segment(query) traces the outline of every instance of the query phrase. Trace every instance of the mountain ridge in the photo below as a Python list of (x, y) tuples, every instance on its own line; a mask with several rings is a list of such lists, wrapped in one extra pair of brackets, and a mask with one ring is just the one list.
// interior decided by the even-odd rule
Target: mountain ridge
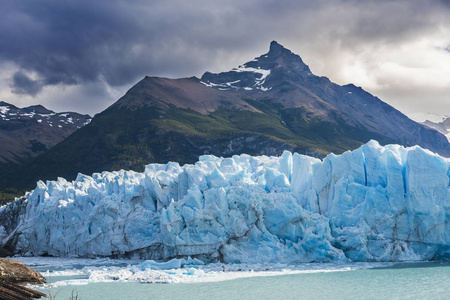
[[(147, 106), (153, 106), (164, 109), (168, 109), (172, 105), (181, 108), (194, 110), (203, 114), (207, 114), (222, 106), (232, 106), (236, 108), (243, 108), (254, 111), (256, 110), (239, 97), (231, 94), (220, 91), (213, 91), (205, 86), (199, 85), (200, 79), (195, 77), (174, 79), (147, 76), (134, 86), (122, 97), (110, 107), (116, 107), (120, 108), (124, 107), (129, 108)], [(199, 102), (198, 99), (207, 99), (207, 101)], [(149, 95), (149, 90), (152, 93)]]
[(427, 120), (420, 123), (439, 132), (445, 136), (446, 136), (450, 143), (450, 118), (445, 118), (443, 121), (439, 122), (434, 122)]
[(215, 74), (207, 72), (200, 79), (195, 77), (174, 79), (147, 76), (140, 81), (115, 103), (94, 117), (91, 123), (76, 131), (72, 135), (7, 178), (0, 176), (0, 182), (3, 186), (14, 185), (29, 189), (39, 180), (55, 179), (60, 176), (70, 180), (75, 178), (78, 172), (89, 174), (96, 172), (129, 169), (141, 171), (147, 163), (165, 163), (175, 160), (181, 164), (194, 162), (203, 154), (226, 156), (245, 153), (252, 155), (280, 155), (284, 150), (322, 157), (331, 152), (338, 154), (353, 149), (372, 139), (376, 139), (382, 144), (398, 143), (407, 146), (419, 145), (445, 156), (450, 156), (450, 146), (446, 138), (437, 132), (412, 121), (400, 112), (364, 90), (352, 84), (341, 86), (332, 82), (327, 78), (314, 75), (300, 57), (276, 42), (272, 42), (268, 52), (232, 70)]
[[(72, 112), (65, 112), (57, 113), (48, 109), (41, 105), (34, 105), (27, 107), (21, 108), (0, 100), (0, 177), (7, 177), (16, 169), (29, 162), (34, 158), (44, 153), (63, 140), (75, 131), (90, 122), (92, 118), (88, 115), (84, 115)], [(11, 199), (16, 189), (9, 190), (10, 185), (2, 185), (0, 181), (0, 197)], [(2, 191), (7, 191), (7, 195), (1, 194)]]
[(37, 105), (21, 108), (3, 101), (0, 101), (0, 138), (9, 142), (0, 142), (3, 146), (0, 150), (0, 162), (3, 163), (7, 162), (18, 163), (21, 159), (29, 156), (34, 157), (46, 151), (61, 141), (77, 129), (89, 123), (92, 118), (88, 115), (84, 115), (72, 112), (66, 112), (56, 113), (48, 109), (41, 105)]

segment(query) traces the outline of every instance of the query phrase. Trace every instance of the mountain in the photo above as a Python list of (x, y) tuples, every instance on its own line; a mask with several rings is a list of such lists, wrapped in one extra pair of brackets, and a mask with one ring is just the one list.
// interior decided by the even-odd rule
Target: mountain
[(450, 155), (450, 145), (443, 135), (411, 120), (395, 109), (362, 89), (351, 84), (342, 86), (333, 83), (327, 78), (314, 75), (300, 57), (274, 41), (270, 45), (269, 52), (230, 71), (216, 74), (206, 72), (201, 79), (195, 77), (176, 79), (145, 77), (109, 108), (94, 117), (92, 122), (78, 130), (62, 142), (7, 177), (0, 178), (2, 186), (15, 186), (28, 189), (34, 188), (36, 180), (56, 179), (59, 175), (70, 180), (75, 178), (78, 172), (89, 174), (106, 170), (130, 169), (142, 171), (145, 165), (152, 162), (163, 163), (174, 160), (181, 164), (195, 162), (201, 154), (224, 156), (245, 153), (252, 155), (280, 155), (284, 149), (323, 158), (328, 152), (341, 153), (350, 149), (355, 149), (372, 138), (383, 144), (396, 143), (407, 146), (418, 145), (446, 156)]
[(71, 112), (57, 113), (47, 109), (41, 105), (30, 106), (24, 108), (20, 108), (2, 101), (0, 103), (0, 143), (2, 146), (0, 149), (0, 163), (19, 163), (25, 159), (36, 156), (43, 153), (64, 139), (76, 130), (92, 121), (90, 116)]
[(1, 101), (0, 106), (0, 174), (7, 176), (11, 170), (16, 168), (20, 165), (29, 162), (32, 158), (44, 153), (78, 129), (92, 121), (90, 116), (72, 112), (56, 113), (40, 105), (31, 106), (23, 108), (19, 108), (11, 104)]
[[(333, 131), (339, 134), (342, 130), (343, 124), (349, 126), (354, 130), (360, 130), (381, 136), (381, 140), (391, 139), (404, 145), (420, 145), (446, 156), (450, 155), (450, 147), (444, 139), (412, 121), (397, 110), (362, 89), (351, 84), (340, 86), (332, 82), (327, 78), (314, 75), (300, 57), (296, 55), (276, 42), (271, 42), (269, 53), (228, 72), (217, 74), (205, 73), (202, 77), (202, 83), (223, 90), (231, 90), (242, 91), (252, 98), (258, 98), (258, 93), (287, 109), (298, 110), (305, 110), (309, 116), (319, 118), (322, 123), (334, 124), (338, 127)], [(352, 138), (360, 139), (353, 134)]]
[(450, 118), (446, 117), (444, 117), (442, 121), (438, 122), (435, 122), (428, 120), (420, 123), (422, 124), (437, 131), (446, 136), (449, 141), (450, 141)]
[(414, 113), (409, 115), (410, 118), (415, 121), (427, 127), (435, 130), (439, 132), (445, 136), (450, 142), (450, 117), (449, 117), (445, 115), (441, 115), (430, 113)]

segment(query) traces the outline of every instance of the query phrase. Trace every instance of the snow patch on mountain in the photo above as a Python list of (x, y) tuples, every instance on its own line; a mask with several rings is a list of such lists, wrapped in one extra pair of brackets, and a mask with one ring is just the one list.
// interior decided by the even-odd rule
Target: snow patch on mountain
[(216, 87), (220, 89), (221, 90), (226, 90), (230, 88), (233, 88), (238, 89), (240, 88), (233, 85), (241, 81), (240, 80), (236, 80), (236, 81), (221, 83), (217, 84), (209, 82), (207, 82), (199, 81), (203, 84), (209, 87)]
[(256, 74), (254, 77), (254, 82), (251, 83), (250, 86), (242, 86), (240, 79), (235, 81), (227, 82), (216, 82), (214, 83), (210, 81), (199, 81), (203, 84), (209, 87), (217, 88), (221, 90), (228, 90), (233, 89), (238, 90), (242, 89), (248, 91), (254, 90), (252, 89), (263, 91), (267, 91), (271, 89), (271, 87), (265, 87), (263, 86), (267, 77), (272, 72), (269, 70), (261, 69), (260, 67), (256, 68), (249, 67), (245, 65), (234, 68), (226, 73), (249, 73)]
[(234, 68), (230, 71), (235, 72), (251, 72), (261, 74), (261, 77), (257, 79), (255, 85), (262, 85), (264, 82), (267, 76), (270, 75), (270, 70), (265, 70), (258, 68), (254, 68), (246, 67), (245, 65), (243, 66), (239, 66), (238, 68)]
[(34, 121), (42, 124), (46, 124), (52, 127), (54, 122), (62, 122), (61, 125), (67, 125), (72, 126), (77, 124), (77, 128), (81, 128), (83, 126), (88, 124), (92, 119), (85, 116), (67, 112), (68, 113), (57, 113), (44, 109), (46, 108), (41, 107), (39, 108), (46, 111), (45, 113), (39, 112), (38, 113), (38, 109), (33, 109), (33, 107), (22, 108), (18, 108), (12, 105), (2, 102), (4, 104), (0, 106), (0, 121), (25, 120), (34, 120)]
[(10, 109), (9, 107), (5, 106), (0, 106), (0, 113), (2, 116), (3, 118), (4, 116)]

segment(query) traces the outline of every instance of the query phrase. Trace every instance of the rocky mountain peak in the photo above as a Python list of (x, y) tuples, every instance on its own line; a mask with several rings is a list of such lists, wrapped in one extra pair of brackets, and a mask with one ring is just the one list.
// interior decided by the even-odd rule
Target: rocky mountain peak
[(263, 93), (273, 88), (269, 83), (273, 83), (278, 80), (280, 76), (290, 78), (296, 80), (300, 77), (311, 76), (312, 74), (308, 66), (302, 61), (301, 57), (291, 52), (276, 41), (272, 41), (270, 45), (269, 52), (258, 57), (257, 58), (227, 72), (215, 73), (206, 72), (201, 78), (201, 82), (207, 86), (223, 90), (245, 90), (251, 92)]
[(274, 39), (270, 44), (270, 48), (269, 53), (275, 53), (285, 51), (289, 51), (289, 52), (291, 51), (287, 49), (276, 41)]
[(32, 105), (34, 106), (29, 106), (22, 109), (30, 112), (34, 112), (40, 114), (51, 114), (55, 112), (48, 109), (41, 105)]
[(259, 57), (258, 59), (266, 58), (269, 60), (276, 61), (279, 63), (281, 62), (280, 59), (282, 60), (295, 61), (304, 65), (307, 67), (303, 62), (299, 55), (294, 54), (294, 53), (277, 42), (273, 40), (270, 44), (269, 52), (266, 54)]

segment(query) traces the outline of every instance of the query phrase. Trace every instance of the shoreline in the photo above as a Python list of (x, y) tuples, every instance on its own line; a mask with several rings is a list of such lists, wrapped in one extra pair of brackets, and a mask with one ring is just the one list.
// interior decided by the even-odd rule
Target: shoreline
[(26, 284), (41, 284), (46, 282), (45, 278), (38, 272), (28, 267), (21, 262), (15, 260), (4, 258), (0, 258), (0, 299), (10, 300), (11, 299), (25, 300), (46, 297), (47, 295), (33, 289), (22, 286)]
[(179, 267), (158, 268), (162, 263), (149, 263), (144, 260), (87, 259), (73, 258), (31, 257), (16, 257), (46, 277), (49, 286), (74, 285), (83, 285), (92, 283), (111, 282), (169, 283), (200, 283), (225, 281), (243, 278), (291, 275), (302, 274), (322, 273), (351, 271), (363, 269), (395, 269), (423, 267), (448, 266), (450, 262), (426, 262), (422, 261), (406, 262), (378, 262), (314, 263), (288, 264), (225, 264), (221, 263), (201, 264), (183, 264)]
[[(446, 285), (433, 286), (433, 291), (426, 290), (429, 284), (436, 284), (436, 279), (445, 280), (450, 272), (450, 262), (410, 262), (388, 263), (307, 263), (299, 265), (271, 265), (215, 264), (196, 266), (184, 266), (179, 269), (157, 270), (142, 270), (143, 261), (136, 261), (128, 265), (116, 260), (57, 259), (53, 258), (36, 258), (28, 257), (23, 260), (33, 263), (29, 265), (43, 274), (47, 280), (47, 284), (40, 286), (30, 286), (43, 292), (58, 293), (58, 297), (68, 298), (74, 289), (84, 299), (123, 299), (132, 297), (134, 299), (161, 299), (181, 299), (180, 295), (188, 299), (195, 298), (237, 299), (242, 297), (243, 290), (250, 296), (246, 299), (275, 299), (288, 288), (304, 295), (306, 289), (309, 299), (327, 299), (335, 294), (337, 289), (346, 294), (348, 299), (362, 299), (370, 289), (372, 295), (390, 295), (395, 298), (407, 293), (420, 298), (431, 293), (439, 297), (446, 293)], [(411, 282), (419, 282), (418, 278), (429, 278), (436, 278), (422, 286), (411, 285)], [(230, 291), (237, 291), (231, 295)]]

